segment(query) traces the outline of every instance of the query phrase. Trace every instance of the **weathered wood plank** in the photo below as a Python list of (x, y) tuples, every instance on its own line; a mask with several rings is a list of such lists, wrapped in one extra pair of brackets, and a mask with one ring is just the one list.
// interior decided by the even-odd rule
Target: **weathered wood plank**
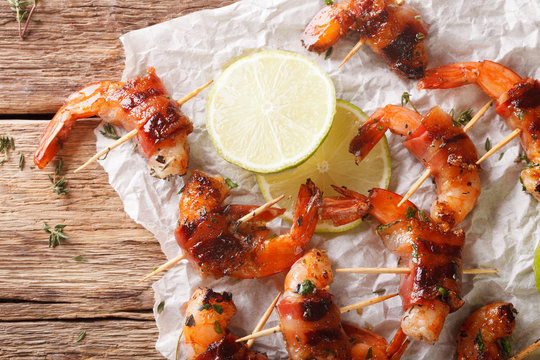
[[(140, 359), (162, 359), (154, 347), (154, 342), (157, 337), (157, 329), (153, 322), (147, 321), (119, 320), (110, 319), (112, 320), (84, 321), (76, 321), (8, 322), (0, 324), (0, 358), (5, 359)], [(75, 341), (82, 330), (86, 331), (86, 336), (79, 342)]]
[(17, 26), (14, 15), (5, 1), (0, 5), (0, 48), (3, 52), (0, 61), (0, 114), (39, 113), (54, 113), (70, 93), (94, 81), (119, 79), (124, 66), (123, 49), (118, 37), (126, 32), (148, 26), (206, 8), (214, 8), (233, 3), (236, 0), (163, 0), (159, 1), (133, 0), (122, 2), (103, 0), (49, 0), (40, 2), (38, 10), (34, 16), (42, 22), (30, 24), (27, 38), (23, 41), (19, 40)]
[[(99, 122), (98, 118), (79, 121), (59, 155), (65, 163), (63, 174), (68, 180), (69, 194), (61, 197), (52, 192), (47, 175), (54, 173), (53, 164), (42, 170), (32, 169), (32, 155), (46, 121), (6, 120), (2, 122), (1, 135), (14, 136), (16, 149), (11, 152), (9, 161), (0, 166), (0, 323), (0, 358), (102, 358), (126, 358), (131, 357), (160, 358), (154, 348), (157, 332), (152, 312), (154, 300), (150, 282), (138, 285), (137, 280), (166, 259), (153, 235), (132, 221), (124, 212), (122, 203), (108, 182), (107, 175), (97, 162), (78, 174), (72, 174), (73, 170), (95, 152), (95, 137), (92, 130)], [(51, 225), (66, 224), (65, 233), (71, 237), (55, 248), (48, 248), (48, 235), (42, 230), (43, 220)], [(89, 336), (79, 344), (74, 339), (83, 328)], [(25, 154), (26, 164), (22, 171), (17, 167), (20, 153)], [(79, 262), (72, 258), (82, 255), (87, 260)]]

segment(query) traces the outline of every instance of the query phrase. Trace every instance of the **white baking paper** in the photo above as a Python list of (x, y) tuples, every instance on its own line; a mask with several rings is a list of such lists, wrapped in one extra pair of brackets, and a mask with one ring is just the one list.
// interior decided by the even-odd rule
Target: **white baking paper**
[[(308, 52), (301, 46), (300, 37), (306, 24), (325, 3), (321, 0), (244, 0), (223, 8), (201, 11), (154, 26), (129, 33), (122, 37), (126, 55), (125, 79), (143, 75), (148, 66), (153, 66), (174, 98), (179, 98), (211, 79), (216, 79), (226, 64), (236, 57), (261, 49), (277, 49), (297, 52), (312, 58), (329, 73), (335, 84), (338, 96), (364, 109), (368, 114), (387, 104), (399, 104), (402, 92), (408, 91), (416, 107), (424, 113), (437, 104), (446, 110), (479, 109), (489, 98), (474, 86), (450, 90), (416, 91), (416, 81), (399, 79), (370, 49), (364, 48), (339, 71), (337, 66), (357, 40), (353, 35), (337, 44), (330, 59)], [(522, 165), (514, 162), (520, 150), (517, 139), (485, 162), (481, 173), (482, 193), (474, 210), (460, 226), (468, 235), (463, 259), (465, 267), (498, 268), (499, 276), (465, 276), (463, 295), (468, 304), (449, 317), (437, 344), (431, 346), (413, 341), (403, 359), (450, 359), (454, 357), (456, 334), (461, 323), (473, 309), (493, 301), (512, 301), (520, 312), (513, 341), (514, 349), (519, 350), (540, 337), (539, 307), (540, 295), (536, 292), (532, 267), (534, 249), (539, 240), (537, 201), (522, 191), (518, 179)], [(431, 26), (426, 44), (431, 67), (461, 61), (494, 60), (502, 63), (523, 76), (540, 77), (539, 25), (540, 13), (538, 2), (523, 0), (428, 1), (410, 0)], [(207, 286), (232, 292), (238, 311), (230, 328), (239, 336), (248, 334), (283, 284), (283, 275), (259, 280), (201, 279), (189, 265), (182, 263), (155, 283), (155, 314), (160, 336), (155, 347), (166, 357), (173, 360), (181, 330), (186, 301), (197, 286)], [(127, 144), (111, 152), (102, 163), (128, 214), (155, 235), (167, 257), (172, 258), (180, 252), (173, 235), (177, 223), (179, 191), (185, 179), (161, 180), (149, 176), (144, 158), (133, 150), (133, 144)], [(257, 188), (254, 175), (222, 160), (210, 143), (205, 128), (206, 91), (182, 107), (196, 129), (188, 138), (191, 147), (190, 170), (199, 169), (233, 179), (241, 185), (232, 192), (230, 202), (262, 205), (263, 199)], [(335, 267), (372, 266), (396, 266), (397, 258), (386, 250), (375, 233), (376, 222), (368, 221), (359, 227), (343, 234), (313, 237), (311, 245), (326, 249)], [(388, 293), (398, 292), (399, 277), (395, 275), (338, 275), (331, 288), (340, 306), (376, 296), (372, 291), (383, 288)], [(344, 318), (357, 324), (370, 326), (389, 340), (398, 327), (402, 312), (400, 298), (394, 298), (384, 303), (366, 308), (362, 315), (348, 314)], [(389, 135), (392, 163), (391, 190), (403, 194), (425, 169), (402, 146), (400, 137)], [(493, 145), (511, 131), (491, 109), (469, 133), (482, 155), (487, 137)], [(255, 349), (266, 352), (270, 359), (287, 359), (282, 337), (278, 334), (255, 341)], [(429, 181), (410, 199), (427, 211), (437, 191)], [(97, 133), (97, 148), (103, 148), (109, 141)], [(157, 305), (164, 300), (163, 313), (157, 314)], [(266, 326), (278, 325), (274, 314)], [(142, 276), (150, 267), (134, 271)], [(287, 231), (288, 223), (283, 223), (281, 231)]]

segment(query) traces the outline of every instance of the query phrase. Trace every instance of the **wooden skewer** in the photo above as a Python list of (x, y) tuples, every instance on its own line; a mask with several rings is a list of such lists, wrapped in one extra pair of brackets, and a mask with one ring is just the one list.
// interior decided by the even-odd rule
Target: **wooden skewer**
[[(359, 268), (350, 268), (336, 269), (335, 271), (339, 273), (352, 273), (375, 274), (405, 274), (410, 272), (410, 268), (373, 268), (361, 267)], [(488, 274), (494, 274), (498, 273), (498, 269), (464, 269), (463, 274), (471, 275)]]
[(139, 284), (151, 277), (172, 267), (185, 258), (185, 254), (182, 254), (170, 260), (142, 278), (142, 279), (138, 281)]
[[(180, 261), (186, 257), (182, 254), (160, 266), (140, 280), (139, 280), (138, 284), (157, 274), (166, 270), (167, 270), (175, 265)], [(283, 199), (284, 195), (281, 196), (269, 202), (264, 204), (256, 209), (252, 211), (245, 216), (238, 220), (237, 224), (252, 218), (266, 210), (274, 204)]]
[[(414, 194), (427, 178), (431, 175), (430, 169), (426, 169), (419, 179), (415, 182), (399, 203), (398, 204), (398, 208), (402, 205)], [(490, 100), (489, 102), (485, 104), (469, 122), (463, 128), (464, 132), (466, 132), (482, 117), (492, 104), (494, 100)]]
[[(96, 154), (81, 166), (73, 171), (76, 173), (85, 168), (92, 163), (102, 156), (106, 154), (111, 150), (128, 141), (137, 135), (137, 129), (133, 129), (133, 130), (129, 132), (114, 142), (114, 143), (103, 149)], [(213, 83), (213, 80), (209, 81), (209, 82), (193, 91), (176, 102), (181, 106), (186, 102), (194, 97), (211, 84)]]
[(137, 135), (137, 129), (134, 129), (128, 133), (117, 140), (112, 144), (103, 149), (97, 153), (81, 166), (73, 171), (76, 173), (85, 168), (92, 163), (102, 156), (109, 152), (111, 150), (128, 141), (132, 138)]
[(479, 159), (476, 163), (477, 165), (484, 161), (487, 158), (499, 150), (515, 138), (520, 135), (521, 131), (521, 129), (515, 129), (514, 131), (507, 136), (491, 149)]
[(364, 39), (360, 39), (358, 42), (348, 54), (341, 63), (338, 67), (338, 69), (342, 67), (365, 43), (365, 41)]
[(540, 339), (538, 340), (519, 353), (515, 355), (511, 358), (508, 360), (521, 360), (523, 359), (539, 348), (540, 348)]
[[(381, 302), (393, 297), (397, 296), (399, 294), (390, 294), (392, 295), (387, 295), (371, 299), (341, 308), (339, 312), (344, 313), (355, 310), (371, 305)], [(267, 329), (257, 332), (236, 340), (236, 342), (240, 342), (257, 338), (273, 334), (281, 331), (280, 325), (272, 328)]]
[(269, 208), (284, 198), (284, 194), (268, 202), (256, 209), (247, 214), (241, 218), (237, 221), (237, 226), (241, 223), (251, 219), (255, 217)]
[[(261, 318), (254, 329), (252, 333), (255, 333), (261, 330), (266, 323), (271, 314), (272, 314), (273, 310), (282, 294), (282, 292), (279, 292), (278, 294)], [(251, 339), (246, 343), (247, 349), (251, 348), (255, 340), (256, 339)]]
[(492, 104), (495, 100), (491, 100), (483, 106), (478, 112), (463, 128), (464, 132), (466, 132), (473, 126), (474, 126), (477, 121), (482, 117)]

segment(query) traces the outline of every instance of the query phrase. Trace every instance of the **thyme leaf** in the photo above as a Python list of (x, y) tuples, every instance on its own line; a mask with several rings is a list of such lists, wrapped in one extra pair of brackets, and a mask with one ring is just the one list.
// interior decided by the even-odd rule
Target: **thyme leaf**
[(52, 184), (51, 188), (56, 194), (61, 195), (65, 195), (70, 191), (66, 187), (67, 180), (63, 176), (60, 180), (56, 180), (56, 176), (54, 179), (49, 175), (48, 176)]
[(76, 342), (80, 342), (81, 341), (85, 338), (86, 334), (86, 331), (84, 330), (80, 332), (77, 338)]
[(104, 137), (115, 140), (118, 140), (120, 137), (116, 132), (115, 128), (110, 124), (105, 124), (103, 128), (103, 131), (100, 131), (100, 132)]
[(63, 239), (67, 239), (70, 237), (63, 233), (63, 229), (67, 226), (66, 225), (60, 224), (56, 225), (52, 228), (45, 222), (43, 222), (43, 230), (47, 233), (49, 234), (49, 248), (53, 247), (53, 248), (61, 244), (61, 240)]
[(21, 171), (24, 169), (25, 159), (24, 154), (21, 153), (19, 159), (19, 164), (18, 166)]

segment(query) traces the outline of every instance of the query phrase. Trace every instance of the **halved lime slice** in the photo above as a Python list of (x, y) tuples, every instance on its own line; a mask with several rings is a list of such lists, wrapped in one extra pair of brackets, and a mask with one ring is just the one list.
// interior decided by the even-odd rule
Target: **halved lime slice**
[(226, 160), (248, 170), (261, 173), (277, 172), (297, 165), (305, 160), (318, 148), (330, 129), (335, 111), (336, 102), (334, 86), (329, 76), (310, 59), (298, 54), (281, 51), (263, 51), (234, 61), (218, 78), (209, 96), (206, 117), (206, 126), (210, 137), (218, 153)]
[[(356, 166), (354, 162), (354, 157), (348, 150), (350, 142), (357, 132), (358, 127), (366, 120), (367, 116), (357, 107), (343, 100), (338, 100), (336, 112), (331, 130), (322, 144), (312, 156), (298, 167), (277, 174), (257, 175), (258, 183), (263, 195), (267, 201), (284, 194), (285, 198), (277, 204), (287, 210), (283, 217), (291, 222), (292, 216), (292, 209), (296, 200), (299, 186), (309, 178), (324, 192), (324, 196), (333, 196), (337, 195), (330, 185), (345, 186), (350, 189), (365, 194), (373, 187), (387, 188), (389, 182), (391, 170), (390, 155), (386, 138), (379, 142), (365, 159)], [(337, 227), (329, 221), (319, 221), (316, 232), (338, 232), (350, 229), (361, 223), (360, 219), (352, 223)]]

